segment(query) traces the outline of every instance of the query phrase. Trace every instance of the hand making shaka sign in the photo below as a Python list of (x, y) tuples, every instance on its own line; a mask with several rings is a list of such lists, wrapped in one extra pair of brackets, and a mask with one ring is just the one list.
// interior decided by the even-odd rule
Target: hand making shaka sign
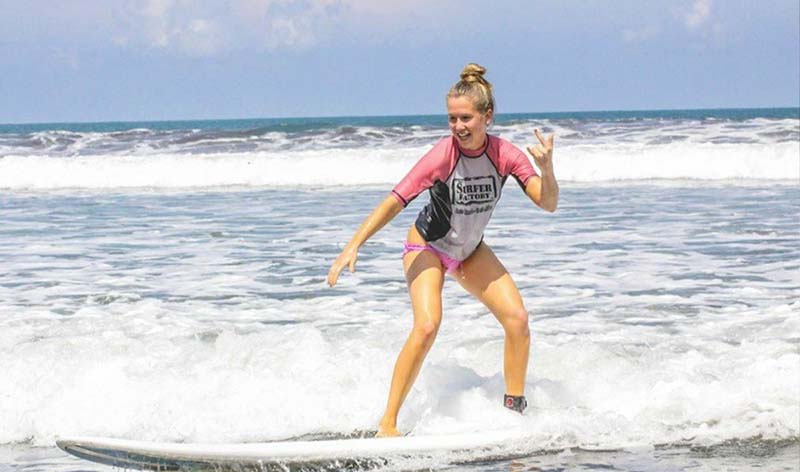
[(552, 170), (552, 156), (554, 144), (554, 133), (545, 139), (540, 132), (539, 129), (535, 129), (535, 134), (541, 144), (527, 147), (528, 152), (533, 156), (535, 162), (541, 171)]

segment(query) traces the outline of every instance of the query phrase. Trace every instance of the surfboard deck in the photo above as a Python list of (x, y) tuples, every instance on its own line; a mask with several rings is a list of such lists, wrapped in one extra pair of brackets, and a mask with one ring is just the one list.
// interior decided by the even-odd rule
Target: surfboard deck
[(191, 470), (291, 470), (301, 468), (309, 468), (321, 470), (335, 470), (363, 468), (387, 463), (393, 457), (421, 456), (451, 452), (493, 448), (502, 444), (509, 439), (508, 434), (500, 433), (484, 434), (464, 434), (433, 436), (415, 436), (388, 438), (344, 439), (309, 441), (292, 441), (234, 444), (164, 443), (97, 437), (64, 437), (56, 441), (57, 446), (66, 452), (83, 459), (116, 467), (144, 470), (178, 471)]

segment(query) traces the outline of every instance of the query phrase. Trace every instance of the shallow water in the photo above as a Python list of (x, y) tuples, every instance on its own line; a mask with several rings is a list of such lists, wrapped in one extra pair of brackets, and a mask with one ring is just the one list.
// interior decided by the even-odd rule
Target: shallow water
[[(0, 195), (0, 365), (4, 366), (0, 395), (1, 468), (12, 470), (110, 470), (66, 457), (51, 445), (59, 435), (99, 435), (161, 441), (251, 442), (322, 433), (342, 434), (374, 428), (384, 403), (393, 363), (410, 325), (411, 316), (399, 260), (402, 238), (425, 198), (416, 201), (362, 249), (356, 274), (345, 273), (333, 290), (323, 283), (331, 261), (370, 209), (387, 193), (385, 188), (326, 187), (321, 189), (275, 188), (188, 191), (140, 190), (117, 192), (85, 190), (17, 191)], [(502, 330), (490, 314), (449, 279), (444, 290), (445, 315), (440, 334), (400, 417), (400, 429), (417, 435), (509, 429), (523, 439), (494, 453), (495, 461), (480, 452), (388, 464), (387, 469), (524, 470), (788, 470), (800, 460), (800, 244), (800, 186), (777, 183), (659, 181), (621, 184), (562, 184), (561, 207), (552, 215), (533, 208), (515, 185), (508, 185), (485, 238), (514, 276), (530, 312), (533, 342), (527, 387), (530, 409), (521, 417), (502, 408)]]

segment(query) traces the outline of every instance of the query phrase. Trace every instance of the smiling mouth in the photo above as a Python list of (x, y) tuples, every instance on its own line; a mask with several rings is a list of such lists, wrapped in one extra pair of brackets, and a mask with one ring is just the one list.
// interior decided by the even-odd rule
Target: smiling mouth
[(470, 133), (468, 132), (464, 132), (460, 133), (456, 133), (456, 136), (461, 139), (465, 139), (470, 136)]

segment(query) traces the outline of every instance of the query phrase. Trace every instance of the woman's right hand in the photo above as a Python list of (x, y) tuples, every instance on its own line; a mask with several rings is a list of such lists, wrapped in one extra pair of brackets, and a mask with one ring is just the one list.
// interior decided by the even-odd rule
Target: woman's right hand
[(391, 194), (384, 199), (362, 223), (356, 233), (342, 251), (330, 268), (327, 281), (331, 288), (335, 285), (342, 270), (348, 265), (351, 273), (355, 272), (355, 267), (358, 255), (358, 249), (362, 245), (376, 232), (397, 215), (404, 208), (397, 199)]
[(351, 273), (355, 273), (355, 267), (358, 255), (358, 247), (348, 244), (333, 263), (329, 271), (327, 279), (329, 286), (333, 287), (336, 283), (340, 274), (344, 267), (349, 265), (349, 269)]

